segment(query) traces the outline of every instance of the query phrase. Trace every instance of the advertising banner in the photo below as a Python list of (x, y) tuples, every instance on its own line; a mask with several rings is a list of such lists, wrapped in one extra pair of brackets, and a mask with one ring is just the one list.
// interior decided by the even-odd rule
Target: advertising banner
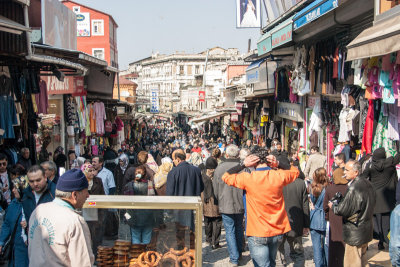
[(260, 28), (261, 26), (261, 7), (260, 0), (236, 0), (236, 27), (239, 28)]
[(77, 50), (76, 23), (76, 17), (75, 13), (64, 5), (59, 1), (47, 0), (42, 0), (41, 3), (42, 3), (41, 7), (42, 11), (41, 13), (42, 17), (42, 36), (43, 44), (45, 44), (59, 48)]
[(48, 94), (51, 95), (69, 94), (76, 95), (85, 95), (86, 93), (85, 89), (84, 88), (84, 77), (80, 77), (66, 76), (63, 81), (59, 81), (56, 76), (41, 76), (40, 79), (46, 82)]
[(199, 102), (205, 102), (205, 91), (199, 91)]
[(150, 105), (151, 103), (150, 112), (153, 113), (159, 113), (159, 98), (158, 89), (153, 89), (151, 90)]
[(83, 13), (76, 13), (77, 32), (77, 36), (80, 37), (89, 37), (90, 35), (90, 14), (89, 12), (85, 12)]

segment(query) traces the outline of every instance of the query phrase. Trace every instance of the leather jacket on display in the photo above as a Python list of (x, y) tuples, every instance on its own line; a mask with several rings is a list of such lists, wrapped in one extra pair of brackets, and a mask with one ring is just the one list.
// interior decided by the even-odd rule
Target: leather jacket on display
[(373, 220), (372, 222), (375, 204), (375, 192), (370, 182), (363, 178), (357, 177), (351, 184), (348, 189), (345, 196), (341, 202), (333, 206), (333, 210), (336, 215), (343, 217), (343, 239), (345, 243), (351, 246), (359, 246), (367, 243), (372, 240), (373, 234)]

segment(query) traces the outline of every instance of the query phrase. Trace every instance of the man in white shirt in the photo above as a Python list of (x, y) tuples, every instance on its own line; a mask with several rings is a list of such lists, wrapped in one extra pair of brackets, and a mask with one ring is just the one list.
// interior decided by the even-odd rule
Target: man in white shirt
[(95, 169), (98, 173), (96, 176), (102, 179), (104, 190), (106, 195), (114, 195), (115, 193), (116, 187), (113, 173), (109, 170), (107, 168), (103, 167), (104, 161), (103, 157), (99, 156), (95, 156), (92, 160), (92, 164)]

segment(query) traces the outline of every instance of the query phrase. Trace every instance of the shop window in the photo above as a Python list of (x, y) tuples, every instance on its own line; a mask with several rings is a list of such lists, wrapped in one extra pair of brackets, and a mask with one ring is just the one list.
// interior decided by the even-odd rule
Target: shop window
[(105, 58), (104, 52), (104, 48), (93, 48), (92, 51), (92, 55), (97, 58), (100, 59), (104, 60)]
[(92, 35), (103, 36), (104, 34), (104, 20), (92, 20)]

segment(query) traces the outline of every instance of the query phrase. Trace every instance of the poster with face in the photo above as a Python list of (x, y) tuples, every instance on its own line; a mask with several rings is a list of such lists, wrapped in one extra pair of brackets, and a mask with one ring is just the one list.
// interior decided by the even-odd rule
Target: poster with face
[(237, 7), (236, 6), (237, 18), (237, 28), (260, 28), (261, 26), (261, 9), (260, 0), (238, 0), (236, 1)]

